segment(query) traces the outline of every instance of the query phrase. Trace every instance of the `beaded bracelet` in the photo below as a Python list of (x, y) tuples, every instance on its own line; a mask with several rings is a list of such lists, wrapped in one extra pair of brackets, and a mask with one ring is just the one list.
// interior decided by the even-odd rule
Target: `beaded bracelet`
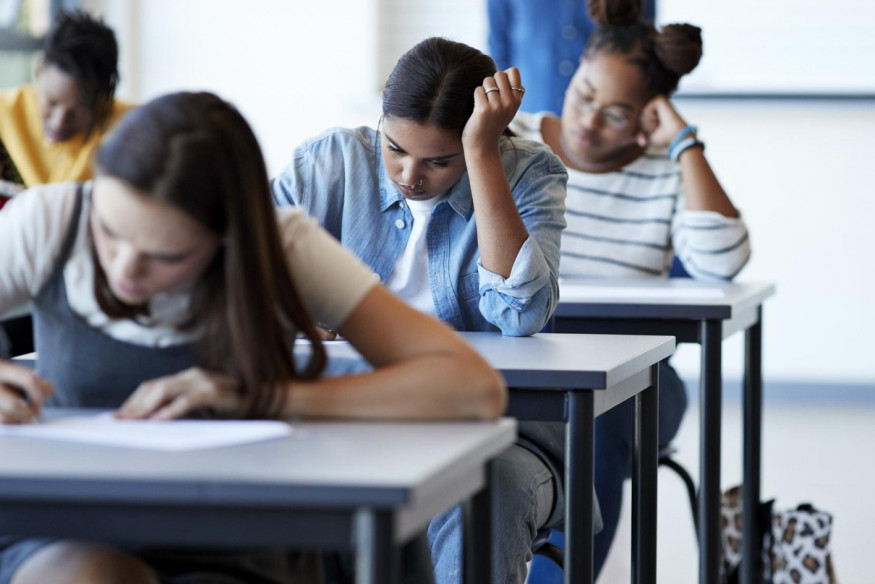
[(669, 156), (673, 161), (678, 162), (679, 158), (682, 153), (690, 148), (697, 147), (701, 147), (704, 151), (705, 145), (703, 142), (692, 136), (691, 136), (684, 139), (673, 147), (669, 152)]
[(696, 126), (688, 125), (680, 131), (678, 133), (670, 143), (668, 148), (670, 152), (685, 138), (692, 133), (697, 132), (698, 128)]

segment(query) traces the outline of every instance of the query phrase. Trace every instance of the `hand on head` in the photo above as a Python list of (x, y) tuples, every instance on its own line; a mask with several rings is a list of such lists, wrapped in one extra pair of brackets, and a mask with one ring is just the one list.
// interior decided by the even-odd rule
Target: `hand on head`
[(194, 367), (180, 373), (144, 382), (135, 391), (116, 412), (116, 418), (162, 420), (178, 418), (193, 413), (209, 411), (225, 417), (239, 412), (241, 401), (236, 382), (229, 377)]
[(520, 106), (525, 91), (521, 82), (519, 70), (515, 66), (503, 71), (496, 72), (492, 77), (486, 77), (481, 85), (474, 90), (474, 110), (462, 133), (462, 142), (464, 150), (480, 148), (495, 148), (501, 136), (515, 116)]
[(657, 95), (646, 104), (641, 113), (639, 123), (639, 131), (636, 137), (637, 144), (644, 149), (650, 145), (663, 146), (668, 145), (672, 140), (687, 124), (674, 107), (670, 100), (664, 95)]
[(0, 361), (0, 423), (8, 424), (32, 422), (36, 420), (45, 401), (52, 393), (51, 383), (39, 377), (33, 369), (21, 366), (9, 361)]

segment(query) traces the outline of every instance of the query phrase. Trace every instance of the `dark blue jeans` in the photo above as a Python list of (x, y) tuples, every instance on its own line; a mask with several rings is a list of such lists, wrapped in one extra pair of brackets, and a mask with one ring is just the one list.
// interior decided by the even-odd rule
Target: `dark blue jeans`
[[(623, 483), (631, 474), (633, 447), (633, 400), (628, 400), (596, 419), (595, 430), (595, 487), (604, 525), (603, 530), (594, 536), (594, 576), (598, 577), (609, 551), (615, 535), (622, 505)], [(660, 365), (659, 422), (659, 447), (664, 446), (671, 442), (677, 432), (687, 405), (687, 398), (683, 383), (673, 368), (665, 364)], [(562, 584), (561, 573), (546, 558), (536, 557), (532, 563), (528, 584)]]

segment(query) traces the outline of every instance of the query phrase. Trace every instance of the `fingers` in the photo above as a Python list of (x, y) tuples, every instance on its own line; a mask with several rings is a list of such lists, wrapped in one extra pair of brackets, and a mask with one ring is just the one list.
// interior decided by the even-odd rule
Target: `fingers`
[(52, 393), (52, 387), (50, 382), (40, 377), (33, 369), (25, 367), (6, 361), (0, 361), (0, 423), (23, 423), (35, 420), (45, 402)]
[(491, 150), (497, 152), (497, 146), (501, 136), (511, 123), (519, 108), (524, 91), (522, 87), (513, 83), (519, 83), (519, 72), (514, 67), (506, 71), (497, 72), (492, 76), (486, 77), (474, 92), (474, 112), (466, 124), (462, 134), (463, 146), (466, 152)]
[(510, 87), (514, 87), (521, 88), (522, 86), (521, 81), (521, 77), (519, 69), (515, 67), (510, 67), (503, 72), (506, 76), (509, 83)]
[(646, 149), (649, 144), (649, 138), (648, 134), (644, 131), (638, 131), (635, 137), (637, 145), (641, 148)]
[(230, 378), (196, 368), (192, 368), (178, 374), (144, 382), (137, 389), (116, 412), (116, 417), (130, 419), (150, 419), (163, 420), (177, 418), (199, 410), (209, 409), (225, 413), (232, 413), (239, 404), (235, 383)]
[(519, 70), (515, 67), (511, 67), (505, 71), (496, 72), (493, 76), (485, 78), (480, 88), (475, 91), (475, 100), (482, 90), (482, 96), (486, 98), (490, 104), (497, 103), (502, 103), (506, 105), (514, 105), (518, 107), (526, 90), (522, 87)]
[(322, 326), (318, 325), (314, 328), (316, 328), (316, 332), (320, 339), (324, 341), (331, 341), (337, 339), (337, 332), (332, 329)]
[(639, 128), (646, 139), (646, 145), (667, 145), (687, 124), (674, 107), (668, 98), (664, 95), (656, 95), (643, 107), (639, 120)]
[(40, 407), (22, 396), (22, 394), (18, 389), (8, 385), (0, 384), (0, 423), (5, 424), (21, 424), (36, 421), (38, 416)]

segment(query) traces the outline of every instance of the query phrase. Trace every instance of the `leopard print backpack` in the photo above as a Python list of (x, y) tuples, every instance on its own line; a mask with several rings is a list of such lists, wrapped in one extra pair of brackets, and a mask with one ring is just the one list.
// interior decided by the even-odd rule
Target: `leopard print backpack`
[(832, 518), (830, 514), (818, 510), (809, 504), (803, 504), (794, 509), (772, 513), (771, 542), (771, 583), (776, 584), (831, 584), (835, 583), (829, 546)]
[[(804, 504), (789, 510), (778, 510), (774, 508), (773, 499), (759, 504), (757, 518), (763, 535), (762, 550), (762, 582), (768, 584), (836, 584), (829, 545), (832, 520), (831, 514), (815, 509), (811, 504)], [(723, 557), (721, 564), (721, 581), (725, 584), (738, 584), (742, 549), (742, 508), (741, 487), (737, 485), (723, 494), (721, 508), (721, 536)]]

